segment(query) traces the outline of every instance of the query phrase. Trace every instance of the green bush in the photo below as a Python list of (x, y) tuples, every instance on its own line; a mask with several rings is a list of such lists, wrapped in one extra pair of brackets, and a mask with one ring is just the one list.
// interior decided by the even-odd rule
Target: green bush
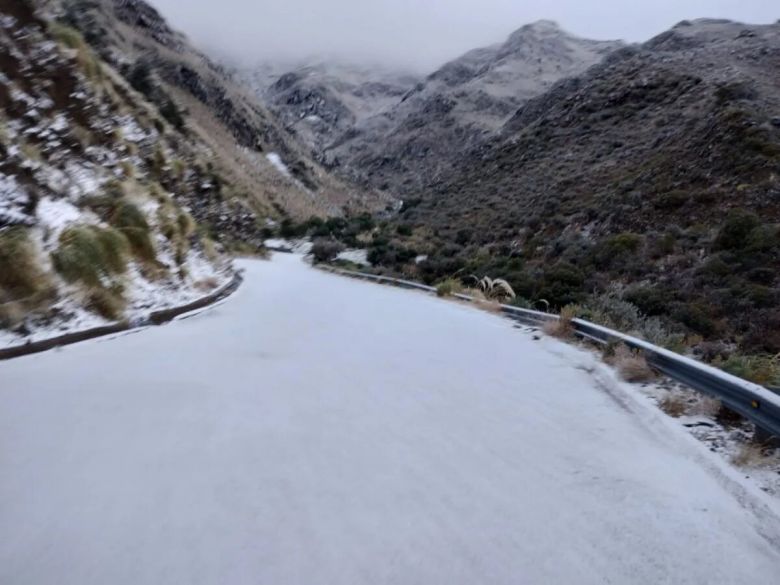
[(594, 262), (599, 268), (606, 269), (612, 268), (626, 262), (628, 258), (639, 250), (643, 241), (642, 235), (627, 232), (612, 236), (603, 240), (596, 245), (592, 253)]
[(743, 210), (734, 210), (729, 215), (727, 219), (721, 227), (713, 244), (713, 249), (726, 251), (741, 250), (747, 246), (749, 236), (754, 229), (760, 226), (760, 220), (756, 214)]
[(656, 316), (665, 314), (668, 310), (671, 295), (670, 292), (662, 289), (649, 287), (637, 287), (626, 292), (625, 296), (625, 300), (636, 306), (644, 315), (651, 316)]
[(576, 267), (568, 263), (561, 262), (544, 272), (541, 289), (538, 296), (546, 300), (555, 308), (578, 303), (584, 299), (584, 286), (585, 277), (584, 273)]

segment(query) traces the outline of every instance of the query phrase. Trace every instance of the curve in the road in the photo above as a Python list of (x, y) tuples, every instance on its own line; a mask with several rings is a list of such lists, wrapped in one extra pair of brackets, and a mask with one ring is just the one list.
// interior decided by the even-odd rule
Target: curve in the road
[(246, 283), (225, 304), (189, 319), (115, 339), (99, 340), (0, 364), (0, 582), (16, 584), (104, 584), (181, 583), (356, 584), (679, 583), (740, 584), (776, 580), (780, 557), (765, 519), (699, 461), (708, 454), (675, 428), (643, 424), (550, 340), (536, 340), (507, 321), (471, 308), (411, 292), (348, 280), (308, 268), (296, 256), (278, 256), (271, 262), (246, 262)]

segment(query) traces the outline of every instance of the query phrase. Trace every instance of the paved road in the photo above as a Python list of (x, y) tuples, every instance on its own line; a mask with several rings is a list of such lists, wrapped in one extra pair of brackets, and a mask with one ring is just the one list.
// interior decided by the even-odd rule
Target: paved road
[(771, 583), (780, 576), (780, 556), (770, 520), (762, 523), (752, 509), (760, 501), (711, 469), (706, 451), (660, 418), (637, 412), (625, 390), (600, 384), (571, 358), (575, 350), (534, 338), (496, 316), (420, 294), (345, 279), (308, 269), (294, 256), (279, 256), (272, 262), (247, 262), (247, 281), (237, 294), (218, 308), (166, 326), (0, 364), (0, 583), (11, 585), (272, 584), (594, 584)]

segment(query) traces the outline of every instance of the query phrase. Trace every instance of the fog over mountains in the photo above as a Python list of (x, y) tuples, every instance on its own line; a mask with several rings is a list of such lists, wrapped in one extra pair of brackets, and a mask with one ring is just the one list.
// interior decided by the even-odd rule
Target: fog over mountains
[(284, 2), (265, 0), (224, 0), (216, 4), (210, 0), (153, 0), (153, 4), (166, 16), (174, 27), (184, 31), (200, 47), (231, 60), (253, 65), (260, 61), (300, 62), (325, 57), (354, 62), (403, 67), (424, 76), (459, 54), (499, 41), (524, 24), (545, 19), (553, 20), (575, 35), (596, 39), (622, 39), (628, 42), (643, 42), (680, 21), (708, 16), (754, 23), (770, 23), (780, 18), (776, 3), (769, 0), (660, 0), (650, 3), (628, 3), (618, 0), (583, 2), (579, 0), (427, 0), (423, 2), (415, 0), (288, 0)]

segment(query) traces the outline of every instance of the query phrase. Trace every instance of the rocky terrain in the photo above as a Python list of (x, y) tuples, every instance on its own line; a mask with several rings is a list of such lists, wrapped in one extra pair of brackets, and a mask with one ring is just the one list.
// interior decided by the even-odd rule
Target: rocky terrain
[(421, 80), (416, 75), (376, 66), (372, 67), (333, 62), (313, 61), (291, 67), (266, 64), (237, 72), (278, 117), (281, 123), (303, 141), (320, 160), (326, 160), (323, 153), (333, 142), (374, 116), (384, 113), (399, 103), (405, 94)]
[(398, 196), (404, 196), (449, 173), (465, 154), (491, 136), (529, 99), (544, 92), (560, 79), (583, 72), (623, 43), (592, 41), (570, 35), (551, 22), (541, 21), (518, 29), (503, 43), (474, 50), (450, 62), (421, 80), (380, 71), (356, 76), (354, 71), (326, 66), (288, 72), (260, 95), (288, 126), (301, 133), (317, 159), (337, 174)]
[[(408, 198), (393, 230), (378, 237), (371, 257), (378, 263), (433, 281), (462, 271), (506, 276), (521, 296), (555, 306), (588, 302), (598, 297), (627, 303), (647, 316), (658, 316), (671, 330), (683, 332), (694, 343), (715, 338), (751, 352), (780, 352), (780, 319), (778, 290), (780, 267), (780, 25), (751, 26), (725, 21), (702, 20), (682, 23), (642, 45), (620, 49), (583, 74), (558, 83), (517, 110), (494, 138), (460, 162), (461, 168)], [(409, 262), (420, 254), (428, 257), (420, 263)]]

